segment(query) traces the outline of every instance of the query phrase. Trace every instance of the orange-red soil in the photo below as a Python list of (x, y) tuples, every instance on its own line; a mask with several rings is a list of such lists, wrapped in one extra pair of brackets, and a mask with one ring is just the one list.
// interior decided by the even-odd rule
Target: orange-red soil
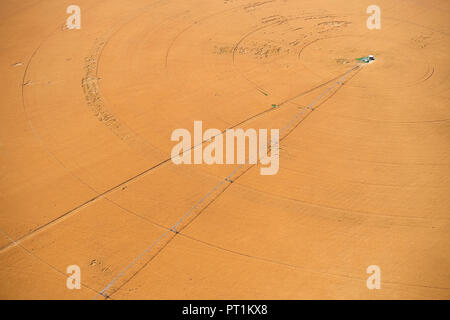
[[(450, 299), (450, 197), (449, 18), (450, 2), (442, 0), (376, 1), (381, 10), (381, 31), (366, 28), (367, 1), (283, 0), (79, 0), (82, 22), (80, 31), (65, 28), (66, 10), (73, 0), (2, 0), (0, 7), (0, 85), (0, 299), (87, 299), (108, 297), (118, 299)], [(281, 128), (301, 111), (301, 122), (281, 140), (279, 174), (260, 176), (259, 165), (240, 168), (229, 182), (223, 180), (237, 167), (233, 165), (174, 165), (170, 160), (172, 131), (180, 127), (192, 130), (193, 120), (202, 120), (204, 128)], [(376, 61), (353, 72), (311, 111), (307, 106), (356, 63), (355, 58), (374, 53)], [(81, 290), (66, 289), (66, 269), (70, 264), (81, 266)], [(366, 268), (372, 264), (381, 267), (381, 290), (368, 290)], [(184, 216), (176, 234), (168, 230)]]

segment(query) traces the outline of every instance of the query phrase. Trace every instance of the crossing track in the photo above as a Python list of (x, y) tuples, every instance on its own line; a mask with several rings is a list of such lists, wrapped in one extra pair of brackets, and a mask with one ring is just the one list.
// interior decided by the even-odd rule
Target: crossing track
[[(0, 260), (0, 298), (129, 299), (194, 299), (411, 298), (449, 298), (449, 251), (449, 141), (448, 74), (448, 5), (443, 1), (430, 1), (430, 6), (417, 1), (381, 1), (382, 30), (367, 30), (365, 9), (358, 0), (337, 4), (331, 1), (192, 1), (107, 0), (78, 2), (82, 10), (82, 30), (64, 29), (68, 1), (44, 1), (2, 2), (1, 37), (2, 98), (0, 140), (1, 169)], [(175, 166), (170, 160), (171, 132), (179, 127), (192, 130), (193, 120), (202, 120), (204, 128), (289, 128), (280, 143), (280, 170), (275, 176), (260, 176), (260, 166), (216, 165)], [(65, 268), (74, 264), (82, 268), (82, 290), (67, 290)], [(370, 265), (379, 265), (382, 271), (382, 290), (367, 290), (365, 270)], [(356, 57), (374, 53), (377, 61), (347, 75)]]

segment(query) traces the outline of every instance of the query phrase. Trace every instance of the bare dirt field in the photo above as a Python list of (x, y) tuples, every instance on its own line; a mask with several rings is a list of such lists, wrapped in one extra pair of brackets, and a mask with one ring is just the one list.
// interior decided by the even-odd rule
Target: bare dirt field
[[(449, 102), (450, 2), (445, 0), (347, 1), (315, 0), (1, 0), (0, 5), (0, 299), (450, 299), (450, 106)], [(260, 175), (260, 164), (175, 165), (171, 160), (171, 134), (177, 127), (192, 130), (195, 119), (203, 121), (203, 129), (256, 128), (286, 128), (280, 133), (279, 170), (276, 175)], [(68, 29), (66, 8), (74, 3), (81, 8), (81, 29)], [(66, 285), (68, 265), (80, 266), (82, 288), (69, 290)], [(373, 264), (381, 269), (381, 289), (368, 290), (366, 269)], [(381, 8), (381, 29), (369, 30), (367, 7), (374, 4)], [(369, 64), (357, 64), (356, 58), (373, 54), (376, 60)]]

